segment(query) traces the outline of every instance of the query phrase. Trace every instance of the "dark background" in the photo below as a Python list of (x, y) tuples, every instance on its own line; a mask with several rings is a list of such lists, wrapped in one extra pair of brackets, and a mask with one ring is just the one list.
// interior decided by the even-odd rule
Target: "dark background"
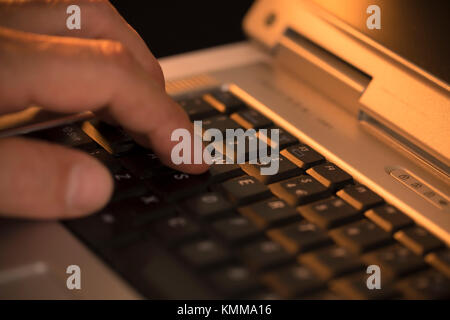
[(190, 51), (238, 41), (245, 39), (242, 29), (242, 20), (245, 14), (252, 4), (253, 0), (231, 0), (227, 1), (217, 0), (187, 0), (183, 1), (169, 0), (158, 1), (154, 0), (111, 0), (111, 2), (131, 25), (137, 30), (157, 58)]
[[(450, 30), (450, 23), (448, 17), (450, 6), (450, 0), (435, 0), (431, 1), (419, 0), (334, 0), (326, 1), (316, 0), (323, 6), (329, 9), (342, 19), (373, 38), (377, 41), (450, 84), (450, 65), (448, 61), (450, 47), (448, 37)], [(238, 41), (245, 39), (242, 29), (242, 19), (252, 4), (253, 0), (160, 0), (110, 0), (113, 4), (130, 24), (138, 31), (157, 58), (190, 51)], [(369, 4), (379, 4), (382, 14), (382, 29), (369, 31), (364, 27), (367, 16), (365, 9)]]

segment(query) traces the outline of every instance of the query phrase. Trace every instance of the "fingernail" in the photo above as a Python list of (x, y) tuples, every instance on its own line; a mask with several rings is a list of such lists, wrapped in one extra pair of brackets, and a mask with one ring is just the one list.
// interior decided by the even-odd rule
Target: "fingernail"
[(66, 196), (66, 202), (69, 215), (79, 215), (91, 213), (102, 208), (108, 200), (112, 191), (112, 181), (110, 176), (106, 169), (99, 165), (95, 164), (76, 164), (70, 171)]

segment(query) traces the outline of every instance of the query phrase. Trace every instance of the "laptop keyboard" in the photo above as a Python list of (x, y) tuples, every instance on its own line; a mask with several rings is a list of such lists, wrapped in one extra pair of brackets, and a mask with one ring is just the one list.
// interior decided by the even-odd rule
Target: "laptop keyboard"
[[(31, 134), (32, 137), (50, 140), (83, 150), (104, 163), (114, 177), (115, 187), (113, 198), (102, 211), (88, 217), (64, 222), (67, 227), (144, 296), (166, 298), (337, 299), (390, 299), (450, 298), (450, 249), (439, 240), (365, 186), (358, 183), (350, 175), (280, 127), (280, 170), (273, 176), (261, 176), (259, 164), (214, 164), (206, 174), (190, 175), (165, 167), (154, 153), (137, 145), (125, 132), (95, 119), (81, 124), (75, 124)], [(276, 128), (273, 122), (228, 92), (214, 91), (179, 101), (192, 120), (203, 120), (203, 128), (217, 128), (222, 131), (228, 128)], [(368, 265), (378, 265), (381, 269), (382, 289), (369, 290), (366, 285)]]

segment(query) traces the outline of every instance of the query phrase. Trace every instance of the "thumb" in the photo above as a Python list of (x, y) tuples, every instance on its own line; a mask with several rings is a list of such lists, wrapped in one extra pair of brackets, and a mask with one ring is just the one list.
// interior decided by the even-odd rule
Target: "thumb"
[(66, 218), (79, 216), (99, 210), (105, 205), (111, 195), (113, 187), (112, 179), (107, 170), (98, 161), (79, 151), (68, 149), (64, 147), (30, 139), (16, 138), (0, 139), (0, 215), (15, 217), (21, 217), (43, 219)]

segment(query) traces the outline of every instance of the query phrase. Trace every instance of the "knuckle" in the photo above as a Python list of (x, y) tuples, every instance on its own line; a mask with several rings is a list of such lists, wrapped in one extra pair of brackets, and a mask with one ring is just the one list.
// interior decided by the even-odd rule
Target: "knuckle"
[(104, 47), (104, 51), (106, 54), (115, 65), (121, 68), (128, 69), (134, 66), (135, 62), (131, 52), (121, 42), (115, 41), (107, 41)]
[(137, 63), (129, 49), (120, 42), (116, 41), (106, 40), (102, 40), (100, 43), (101, 56), (100, 58), (102, 62), (106, 62), (107, 66), (111, 71), (113, 76), (124, 78), (129, 78), (133, 74), (139, 73), (139, 69)]

